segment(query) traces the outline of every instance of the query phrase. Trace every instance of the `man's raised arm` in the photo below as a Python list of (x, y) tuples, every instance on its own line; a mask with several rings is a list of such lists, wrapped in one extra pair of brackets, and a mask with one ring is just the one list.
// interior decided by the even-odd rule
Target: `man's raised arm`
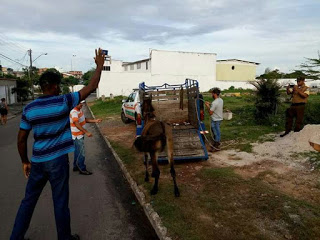
[(85, 100), (98, 86), (100, 79), (101, 75), (101, 71), (102, 71), (105, 59), (105, 55), (102, 50), (102, 49), (99, 48), (97, 52), (97, 48), (95, 51), (96, 57), (95, 57), (96, 69), (94, 74), (90, 80), (88, 86), (85, 87), (80, 90), (80, 101)]

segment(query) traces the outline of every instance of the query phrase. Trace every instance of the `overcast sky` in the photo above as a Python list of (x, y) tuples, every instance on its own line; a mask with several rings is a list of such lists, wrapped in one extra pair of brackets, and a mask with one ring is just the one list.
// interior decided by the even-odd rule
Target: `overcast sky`
[[(315, 58), (320, 47), (320, 0), (292, 0), (288, 1), (274, 0), (261, 1), (251, 0), (162, 0), (155, 1), (127, 0), (112, 1), (108, 0), (56, 0), (52, 1), (32, 0), (10, 0), (0, 3), (1, 20), (0, 31), (0, 53), (24, 64), (28, 65), (27, 49), (33, 49), (33, 60), (42, 53), (49, 53), (34, 62), (36, 67), (61, 67), (66, 71), (70, 70), (72, 60), (73, 70), (85, 71), (95, 66), (93, 59), (95, 47), (101, 47), (108, 50), (113, 59), (128, 61), (135, 61), (149, 57), (149, 49), (175, 50), (217, 53), (217, 59), (236, 58), (260, 63), (257, 74), (262, 73), (268, 67), (272, 69), (277, 68), (284, 72), (288, 72), (294, 69), (304, 61), (304, 57)], [(2, 65), (17, 69), (20, 65), (9, 62), (0, 56)]]

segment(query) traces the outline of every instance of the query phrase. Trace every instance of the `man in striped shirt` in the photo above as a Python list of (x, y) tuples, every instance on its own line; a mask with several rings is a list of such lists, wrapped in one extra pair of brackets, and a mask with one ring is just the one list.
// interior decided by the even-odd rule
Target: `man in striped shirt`
[(75, 150), (74, 154), (73, 171), (79, 171), (80, 174), (86, 175), (90, 175), (93, 173), (86, 169), (85, 160), (84, 134), (88, 137), (92, 137), (92, 133), (89, 132), (86, 128), (86, 123), (99, 123), (103, 120), (99, 119), (89, 119), (85, 117), (82, 108), (85, 101), (81, 101), (81, 103), (71, 110), (70, 115), (70, 122), (71, 128), (72, 138), (74, 142)]
[[(100, 48), (96, 53), (95, 62), (97, 66), (95, 72), (88, 85), (78, 92), (64, 95), (60, 95), (60, 88), (61, 76), (58, 72), (48, 71), (42, 74), (39, 80), (43, 95), (26, 106), (23, 111), (18, 138), (18, 149), (22, 162), (22, 168), (25, 176), (28, 180), (24, 199), (22, 201), (16, 217), (10, 240), (22, 240), (29, 226), (34, 209), (42, 191), (48, 180), (51, 185), (58, 240), (80, 239), (79, 235), (71, 235), (70, 222), (70, 213), (68, 205), (69, 197), (69, 168), (68, 153), (74, 151), (73, 141), (71, 136), (69, 118), (70, 111), (95, 90), (98, 86), (104, 63), (104, 56), (103, 52)], [(27, 145), (28, 136), (31, 130), (33, 130), (34, 136), (33, 152), (30, 163), (28, 156)]]

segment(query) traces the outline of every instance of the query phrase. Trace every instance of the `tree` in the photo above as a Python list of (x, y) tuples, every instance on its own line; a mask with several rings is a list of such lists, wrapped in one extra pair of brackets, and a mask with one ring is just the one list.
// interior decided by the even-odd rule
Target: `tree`
[(73, 88), (75, 84), (76, 86), (79, 82), (79, 79), (76, 78), (72, 76), (70, 76), (66, 78), (63, 78), (61, 82), (63, 86), (69, 86), (67, 87), (71, 86), (72, 87), (72, 91), (73, 93)]
[(277, 69), (276, 69), (272, 71), (270, 71), (270, 68), (266, 68), (265, 73), (261, 75), (256, 79), (279, 79), (283, 78), (283, 77), (285, 74), (281, 72)]
[(17, 93), (17, 97), (18, 101), (23, 103), (23, 101), (26, 101), (31, 94), (30, 87), (31, 86), (29, 81), (27, 79), (21, 78), (22, 79), (17, 79), (16, 84), (17, 84), (16, 87), (13, 88), (11, 92), (13, 93)]
[(318, 58), (306, 58), (307, 60), (306, 62), (301, 64), (300, 67), (301, 67), (303, 72), (311, 77), (311, 78), (316, 79), (320, 79), (320, 51), (318, 51)]
[(277, 107), (280, 102), (280, 91), (281, 87), (279, 83), (278, 84), (277, 79), (261, 79), (259, 80), (251, 83), (257, 88), (255, 100), (255, 105), (256, 109), (255, 114), (256, 119), (258, 122), (262, 122), (268, 119), (270, 115), (274, 115), (277, 111)]
[(92, 69), (91, 69), (85, 73), (82, 77), (84, 85), (85, 85), (87, 86), (90, 80), (94, 74), (95, 70), (93, 67)]
[(295, 79), (299, 77), (311, 78), (310, 77), (312, 76), (309, 76), (300, 70), (295, 70), (294, 72), (285, 74), (284, 77), (285, 78), (295, 78)]

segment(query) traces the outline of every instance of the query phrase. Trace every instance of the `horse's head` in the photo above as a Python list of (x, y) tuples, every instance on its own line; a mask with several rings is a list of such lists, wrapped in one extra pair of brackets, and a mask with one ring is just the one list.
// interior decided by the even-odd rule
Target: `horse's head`
[(146, 122), (150, 119), (155, 118), (154, 112), (155, 110), (153, 106), (152, 105), (152, 98), (151, 96), (149, 97), (144, 98), (142, 105), (142, 115), (144, 119)]

